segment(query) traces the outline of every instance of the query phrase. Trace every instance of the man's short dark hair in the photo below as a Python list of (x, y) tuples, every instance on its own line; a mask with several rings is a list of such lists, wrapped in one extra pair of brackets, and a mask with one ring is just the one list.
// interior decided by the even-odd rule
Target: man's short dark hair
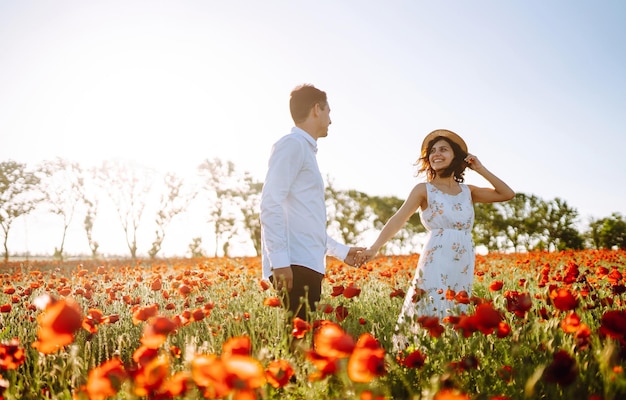
[(308, 116), (312, 108), (318, 103), (324, 109), (327, 105), (327, 96), (325, 92), (320, 90), (309, 84), (304, 84), (298, 86), (292, 90), (290, 97), (290, 110), (292, 118), (296, 124), (297, 123), (304, 121)]

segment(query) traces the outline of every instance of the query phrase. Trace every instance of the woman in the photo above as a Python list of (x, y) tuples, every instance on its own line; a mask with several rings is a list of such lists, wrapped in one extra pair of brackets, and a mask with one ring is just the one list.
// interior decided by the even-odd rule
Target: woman
[[(446, 300), (446, 293), (449, 289), (455, 292), (465, 291), (470, 295), (473, 279), (475, 256), (471, 232), (474, 221), (473, 203), (490, 203), (511, 200), (516, 195), (508, 185), (484, 167), (477, 157), (467, 153), (467, 145), (461, 137), (452, 131), (442, 129), (428, 133), (422, 144), (421, 155), (417, 162), (419, 174), (425, 173), (426, 181), (415, 186), (402, 206), (386, 223), (375, 242), (366, 250), (360, 253), (357, 264), (369, 261), (387, 241), (399, 231), (413, 213), (419, 210), (420, 218), (428, 233), (427, 240), (419, 259), (414, 278), (406, 295), (396, 330), (410, 329), (414, 334), (418, 326), (416, 321), (419, 316), (436, 316), (442, 318), (455, 306), (454, 302)], [(480, 187), (464, 184), (464, 172), (468, 166), (488, 181), (493, 187)], [(406, 346), (405, 336), (400, 334), (393, 338), (396, 349)]]

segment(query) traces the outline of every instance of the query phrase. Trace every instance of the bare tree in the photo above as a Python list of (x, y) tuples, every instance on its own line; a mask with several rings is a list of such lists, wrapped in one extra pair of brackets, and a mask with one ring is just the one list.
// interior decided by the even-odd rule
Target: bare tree
[(243, 217), (242, 224), (244, 229), (248, 232), (257, 256), (261, 255), (261, 235), (260, 208), (261, 192), (263, 183), (255, 180), (250, 173), (246, 172), (243, 177), (242, 185), (238, 189), (235, 197), (239, 204), (239, 208)]
[(20, 163), (13, 161), (0, 162), (0, 227), (2, 228), (4, 236), (3, 244), (4, 252), (4, 263), (8, 262), (9, 257), (8, 244), (9, 233), (13, 222), (18, 218), (31, 212), (41, 200), (40, 194), (36, 190), (39, 183), (39, 179), (34, 173), (27, 170), (25, 164)]
[(162, 248), (162, 244), (165, 238), (166, 229), (174, 217), (186, 210), (190, 203), (196, 195), (195, 191), (186, 188), (185, 181), (174, 173), (167, 173), (164, 177), (164, 191), (160, 196), (157, 214), (155, 222), (156, 224), (155, 238), (151, 248), (148, 252), (150, 258), (155, 258), (157, 254)]
[(222, 240), (223, 246), (224, 256), (227, 256), (229, 240), (236, 234), (236, 204), (234, 200), (236, 192), (237, 178), (234, 164), (230, 161), (225, 162), (216, 158), (212, 160), (205, 160), (198, 168), (199, 175), (203, 180), (202, 187), (208, 196), (208, 202), (210, 206), (208, 222), (212, 223), (214, 228), (215, 242), (215, 251), (214, 256), (218, 255), (219, 244)]
[(81, 192), (81, 198), (85, 207), (85, 217), (83, 221), (83, 225), (86, 235), (91, 253), (93, 258), (96, 259), (98, 253), (99, 243), (94, 239), (93, 232), (99, 208), (99, 198), (96, 184), (98, 172), (98, 168), (90, 168), (87, 173), (90, 179), (86, 179), (83, 186), (83, 190)]
[(137, 233), (141, 223), (151, 190), (154, 177), (153, 171), (133, 163), (117, 160), (104, 162), (98, 172), (99, 176), (98, 180), (113, 203), (123, 229), (127, 245), (132, 259), (137, 259)]
[(84, 184), (84, 179), (81, 168), (78, 163), (62, 159), (57, 157), (56, 159), (43, 162), (38, 171), (42, 175), (40, 185), (43, 195), (43, 199), (50, 212), (60, 217), (62, 221), (62, 232), (59, 246), (54, 248), (54, 259), (63, 260), (64, 256), (64, 247), (68, 229), (72, 221), (77, 207), (81, 200), (81, 194)]

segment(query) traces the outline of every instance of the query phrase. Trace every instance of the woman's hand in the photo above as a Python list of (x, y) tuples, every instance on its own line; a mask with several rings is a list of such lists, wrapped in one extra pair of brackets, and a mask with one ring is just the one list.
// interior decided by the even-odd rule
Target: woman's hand
[(472, 170), (477, 170), (483, 168), (483, 166), (479, 159), (474, 155), (468, 153), (467, 157), (464, 160)]
[(377, 251), (376, 251), (371, 248), (369, 248), (362, 251), (358, 252), (355, 258), (355, 265), (358, 267), (368, 262), (376, 255)]

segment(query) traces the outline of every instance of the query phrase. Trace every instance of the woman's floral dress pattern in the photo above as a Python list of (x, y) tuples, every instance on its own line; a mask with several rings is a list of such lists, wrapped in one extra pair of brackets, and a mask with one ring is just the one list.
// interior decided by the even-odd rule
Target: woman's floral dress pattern
[(474, 221), (474, 209), (469, 188), (461, 183), (461, 192), (455, 196), (444, 193), (431, 184), (426, 182), (428, 201), (428, 207), (420, 212), (420, 218), (428, 233), (427, 239), (417, 265), (414, 278), (407, 292), (398, 321), (397, 329), (401, 332), (415, 332), (419, 327), (416, 320), (421, 316), (436, 316), (441, 318), (455, 311), (462, 311), (463, 307), (454, 301), (445, 299), (447, 291), (452, 290), (456, 293), (465, 290), (470, 296), (473, 279), (475, 259), (474, 247), (471, 233)]

